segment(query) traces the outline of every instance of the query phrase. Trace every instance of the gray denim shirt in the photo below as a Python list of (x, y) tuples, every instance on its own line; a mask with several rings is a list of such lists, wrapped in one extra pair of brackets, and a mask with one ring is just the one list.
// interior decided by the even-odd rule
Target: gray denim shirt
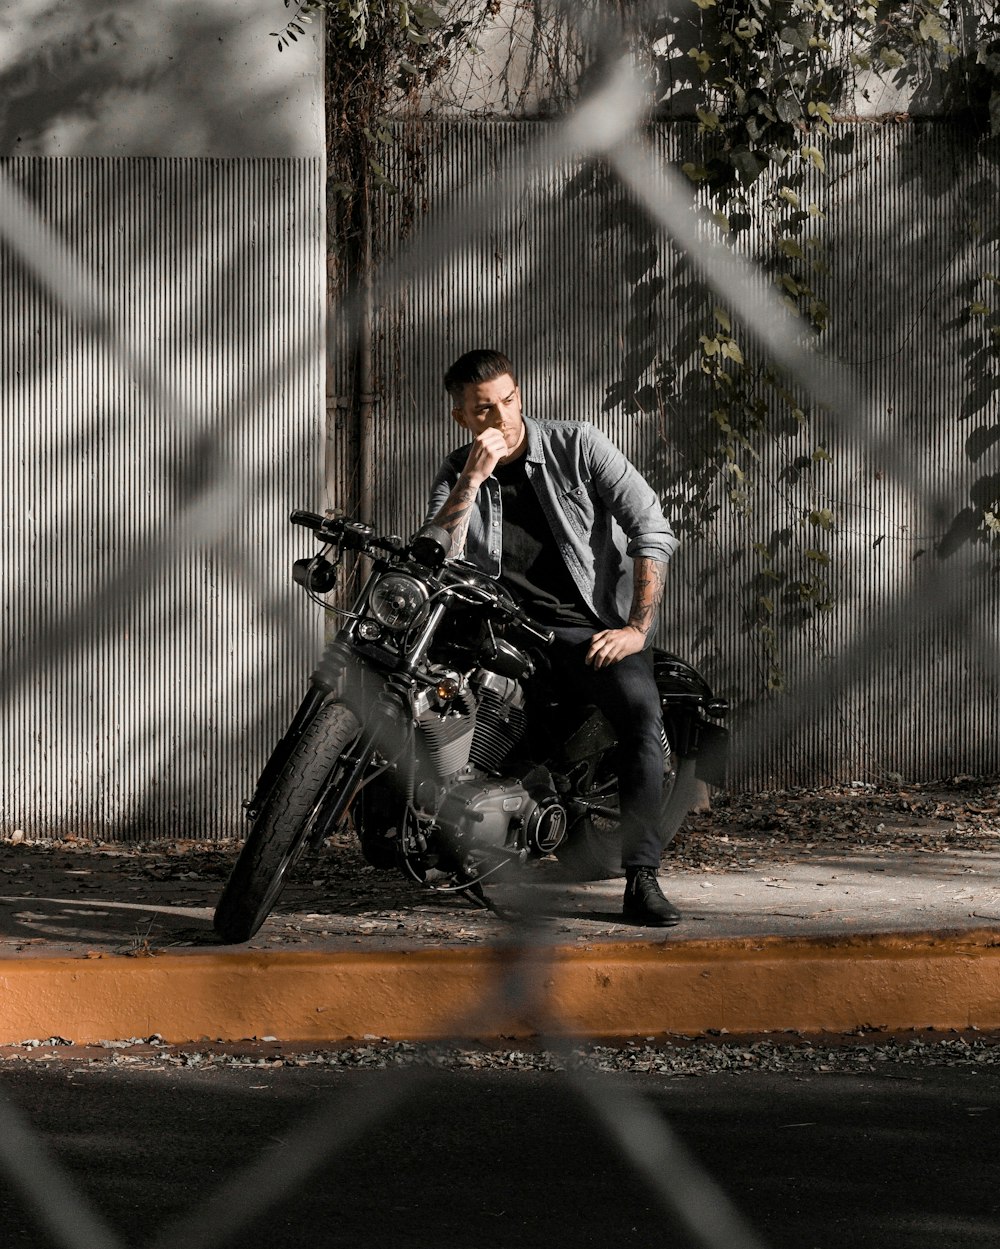
[[(639, 472), (602, 432), (587, 421), (524, 420), (528, 436), (525, 468), (562, 555), (585, 603), (606, 627), (622, 627), (627, 621), (632, 605), (634, 558), (643, 556), (662, 563), (668, 561), (678, 544), (657, 496)], [(464, 557), (494, 577), (500, 575), (502, 556), (502, 517), (499, 484), (491, 475), (480, 488), (470, 520)], [(439, 470), (431, 490), (427, 518), (433, 520), (450, 494), (466, 462), (471, 445), (465, 444), (450, 455)]]

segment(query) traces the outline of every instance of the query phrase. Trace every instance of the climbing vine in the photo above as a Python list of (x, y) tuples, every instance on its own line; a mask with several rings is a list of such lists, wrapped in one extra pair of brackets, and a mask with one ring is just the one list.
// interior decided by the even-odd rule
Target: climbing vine
[(461, 0), (452, 4), (418, 3), (408, 0), (285, 0), (290, 18), (274, 35), (279, 52), (289, 48), (305, 33), (305, 26), (322, 15), (325, 29), (325, 44), (328, 201), (332, 226), (329, 239), (334, 283), (342, 292), (357, 278), (359, 270), (377, 259), (369, 253), (370, 243), (380, 235), (374, 220), (381, 197), (394, 195), (399, 189), (386, 173), (385, 151), (397, 141), (387, 122), (391, 115), (420, 97), (450, 65), (455, 52), (470, 43), (475, 27), (499, 7), (499, 0)]
[[(987, 144), (1000, 132), (1000, 32), (993, 6), (951, 5), (945, 0), (851, 4), (814, 0), (691, 0), (664, 16), (632, 28), (633, 46), (653, 72), (660, 115), (696, 117), (696, 134), (680, 141), (678, 163), (698, 194), (705, 216), (736, 248), (749, 249), (806, 334), (821, 340), (832, 316), (824, 288), (829, 269), (825, 236), (828, 166), (833, 156), (850, 153), (854, 132), (838, 123), (853, 112), (852, 100), (883, 83), (936, 93), (959, 129)], [(779, 637), (789, 629), (812, 628), (818, 653), (826, 651), (824, 618), (833, 605), (834, 540), (842, 522), (822, 476), (835, 453), (813, 432), (817, 424), (802, 398), (745, 342), (728, 309), (710, 299), (682, 265), (675, 267), (672, 300), (682, 302), (687, 316), (672, 341), (664, 341), (660, 242), (642, 219), (621, 211), (615, 229), (625, 235), (631, 311), (622, 374), (608, 389), (607, 406), (655, 415), (661, 424), (668, 508), (682, 531), (695, 540), (712, 533), (723, 497), (728, 502), (729, 532), (737, 534), (744, 627), (755, 637), (762, 686), (778, 691), (785, 680)], [(938, 550), (944, 556), (968, 539), (1000, 550), (1000, 477), (985, 475), (973, 488), (971, 500)], [(1000, 356), (1000, 303), (993, 278), (987, 274), (967, 316), (983, 328), (983, 350)], [(1000, 427), (979, 427), (967, 448), (972, 459), (1000, 438)], [(618, 193), (611, 180), (592, 170), (588, 192), (614, 198)], [(753, 514), (763, 500), (766, 518)]]

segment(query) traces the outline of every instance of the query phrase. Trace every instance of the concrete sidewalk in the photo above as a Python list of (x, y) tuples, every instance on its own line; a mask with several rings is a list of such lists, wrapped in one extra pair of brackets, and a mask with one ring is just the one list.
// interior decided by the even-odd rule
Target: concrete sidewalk
[[(57, 1035), (78, 1042), (158, 1034), (171, 1041), (275, 1036), (285, 1040), (329, 1042), (367, 1035), (407, 1037), (526, 1035), (539, 1029), (619, 1036), (672, 1032), (848, 1031), (854, 1028), (997, 1027), (1000, 1021), (1000, 851), (980, 837), (973, 846), (895, 847), (803, 843), (767, 853), (763, 836), (759, 855), (717, 856), (711, 866), (666, 858), (663, 887), (685, 916), (681, 926), (665, 930), (637, 929), (620, 922), (621, 882), (562, 883), (555, 862), (544, 862), (488, 892), (501, 913), (479, 910), (458, 894), (426, 891), (394, 874), (373, 873), (349, 844), (330, 849), (300, 870), (259, 935), (245, 947), (221, 947), (211, 928), (212, 911), (236, 849), (190, 843), (143, 850), (64, 843), (0, 845), (0, 1044)], [(492, 999), (514, 950), (537, 992), (533, 1000)]]

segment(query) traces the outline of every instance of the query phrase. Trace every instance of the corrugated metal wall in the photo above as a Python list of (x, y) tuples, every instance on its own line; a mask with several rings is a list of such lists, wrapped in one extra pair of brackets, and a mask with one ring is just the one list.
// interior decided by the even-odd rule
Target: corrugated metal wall
[(319, 621), (288, 583), (288, 559), (308, 546), (284, 522), (290, 508), (319, 502), (324, 386), (322, 337), (325, 288), (322, 161), (317, 159), (13, 159), (1, 165), (96, 277), (116, 321), (109, 333), (76, 322), (11, 253), (0, 246), (0, 285), (4, 299), (0, 412), (4, 433), (4, 600), (7, 640), (0, 831), (60, 831), (115, 838), (214, 837), (242, 830), (238, 804), (295, 698), (315, 654)]
[[(116, 159), (7, 159), (2, 166), (95, 273), (120, 323), (112, 336), (78, 324), (8, 251), (0, 249), (5, 477), (4, 600), (8, 630), (1, 827), (115, 837), (218, 836), (242, 829), (238, 806), (311, 667), (321, 621), (288, 581), (288, 559), (309, 547), (285, 525), (288, 508), (320, 500), (324, 397), (321, 335), (324, 280), (321, 161)], [(971, 459), (965, 440), (996, 425), (995, 364), (981, 321), (964, 315), (984, 274), (999, 271), (994, 171), (939, 127), (854, 127), (854, 146), (814, 189), (826, 208), (829, 276), (821, 280), (833, 313), (826, 349), (856, 368), (858, 393), (876, 412), (865, 429), (817, 426), (834, 459), (794, 481), (783, 473), (796, 445), (764, 447), (749, 514), (723, 509), (704, 540), (686, 543), (672, 570), (661, 640), (701, 664), (719, 690), (743, 701), (757, 689), (766, 663), (745, 590), (755, 571), (753, 545), (774, 534), (776, 480), (793, 508), (831, 507), (837, 527), (826, 537), (835, 607), (804, 627), (778, 630), (787, 693), (744, 719), (738, 784), (767, 785), (897, 772), (911, 779), (1000, 767), (993, 723), (997, 694), (995, 579), (980, 547), (941, 560), (934, 551), (954, 515), (996, 470), (995, 446)], [(550, 133), (539, 123), (424, 123), (418, 134), (424, 173), (416, 205), (399, 196), (400, 211), (467, 206), (471, 237), (417, 263), (417, 277), (381, 293), (376, 420), (377, 523), (402, 533), (419, 523), (427, 481), (456, 436), (439, 378), (453, 356), (475, 344), (502, 344), (518, 361), (528, 412), (592, 417), (662, 486), (678, 437), (706, 419), (680, 382), (663, 413), (634, 416), (603, 404), (636, 337), (623, 234), (598, 228), (601, 204), (566, 187), (573, 169), (555, 161), (510, 197), (505, 162)], [(661, 356), (684, 368), (685, 309), (708, 300), (665, 244), (655, 269), (667, 283), (653, 309)], [(350, 412), (339, 408), (329, 480), (351, 480)], [(695, 143), (691, 126), (658, 131), (660, 153), (676, 155)], [(346, 388), (343, 361), (331, 360), (335, 396)], [(485, 186), (491, 204), (481, 219), (475, 198)]]
[[(858, 398), (870, 414), (856, 427), (829, 426), (818, 413), (811, 435), (763, 447), (747, 512), (734, 511), (721, 493), (718, 519), (702, 540), (686, 543), (671, 572), (660, 640), (700, 664), (720, 691), (749, 706), (741, 726), (740, 785), (786, 784), (894, 773), (910, 778), (997, 771), (1000, 759), (993, 722), (1000, 684), (995, 651), (996, 589), (981, 547), (940, 559), (934, 550), (988, 461), (972, 462), (965, 445), (972, 426), (997, 422), (993, 391), (967, 422), (977, 370), (993, 359), (981, 351), (982, 325), (965, 317), (975, 276), (996, 270), (997, 199), (994, 169), (943, 125), (841, 127), (842, 151), (811, 190), (825, 211), (826, 275), (813, 279), (833, 311), (823, 349), (856, 370)], [(421, 259), (417, 222), (417, 277), (382, 293), (377, 522), (402, 533), (419, 523), (427, 483), (441, 457), (458, 439), (438, 380), (451, 358), (474, 345), (501, 345), (518, 363), (527, 413), (594, 418), (660, 486), (677, 442), (707, 419), (682, 381), (692, 363), (681, 346), (692, 306), (712, 304), (665, 244), (656, 269), (667, 285), (652, 310), (660, 326), (659, 353), (682, 373), (664, 414), (628, 415), (603, 403), (635, 338), (620, 232), (600, 228), (605, 208), (568, 186), (575, 169), (557, 159), (511, 198), (508, 160), (546, 138), (545, 123), (426, 122), (408, 138), (421, 152), (423, 209), (450, 208), (472, 227), (445, 256)], [(834, 607), (804, 625), (778, 624), (777, 655), (786, 693), (759, 697), (768, 665), (746, 587), (759, 569), (753, 545), (771, 540), (782, 517), (829, 506), (836, 528), (814, 539), (827, 549)], [(677, 124), (653, 135), (660, 155), (687, 158), (697, 142), (694, 126)], [(795, 476), (782, 470), (822, 439), (833, 458)], [(485, 186), (492, 203), (474, 206)]]

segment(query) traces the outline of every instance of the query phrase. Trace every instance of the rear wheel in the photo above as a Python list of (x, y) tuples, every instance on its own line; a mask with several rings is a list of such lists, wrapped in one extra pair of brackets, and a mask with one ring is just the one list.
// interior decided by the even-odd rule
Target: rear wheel
[[(591, 880), (621, 878), (625, 874), (622, 865), (622, 838), (617, 814), (619, 805), (618, 782), (614, 770), (614, 752), (610, 751), (596, 765), (591, 783), (580, 797), (600, 810), (581, 817), (571, 828), (566, 840), (556, 853), (567, 874), (578, 880)], [(677, 758), (664, 731), (664, 786), (658, 822), (663, 849), (672, 841), (694, 803), (696, 795), (695, 762), (693, 758)]]
[(322, 796), (328, 788), (327, 782), (347, 748), (357, 737), (361, 726), (349, 707), (331, 700), (322, 706), (304, 731), (249, 834), (218, 903), (214, 919), (215, 930), (224, 941), (232, 943), (244, 942), (255, 934), (276, 904), (290, 871), (309, 841)]

